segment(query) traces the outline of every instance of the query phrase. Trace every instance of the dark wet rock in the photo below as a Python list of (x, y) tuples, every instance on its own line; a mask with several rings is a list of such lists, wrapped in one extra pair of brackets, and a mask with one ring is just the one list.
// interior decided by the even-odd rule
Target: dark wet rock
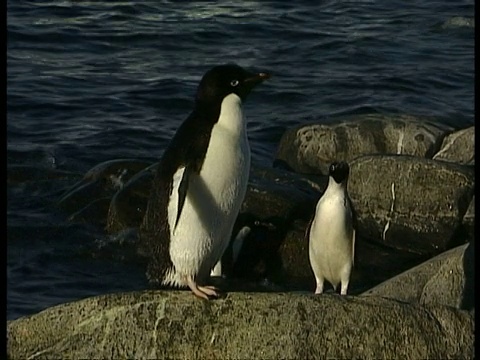
[(117, 159), (100, 163), (88, 171), (81, 180), (71, 187), (59, 201), (59, 206), (67, 210), (77, 210), (85, 206), (97, 198), (101, 197), (112, 196), (117, 190), (122, 188), (126, 181), (134, 175), (151, 164), (151, 163), (140, 160), (132, 159)]
[(327, 174), (330, 162), (343, 160), (349, 162), (361, 155), (372, 154), (403, 154), (431, 158), (439, 149), (444, 136), (454, 129), (450, 127), (430, 121), (430, 118), (405, 115), (388, 115), (373, 114), (344, 117), (340, 118), (334, 123), (329, 125), (321, 124), (315, 124), (303, 125), (287, 130), (284, 134), (279, 144), (275, 163), (301, 173)]
[(348, 189), (358, 217), (359, 228), (358, 233), (362, 236), (401, 250), (433, 255), (437, 254), (468, 241), (461, 226), (463, 217), (466, 212), (474, 193), (474, 172), (471, 168), (451, 163), (403, 155), (375, 155), (361, 157), (352, 162)]
[(101, 163), (91, 169), (85, 174), (84, 179), (86, 181), (93, 181), (101, 179), (108, 179), (112, 187), (117, 188), (121, 188), (125, 182), (135, 174), (151, 165), (151, 162), (135, 159), (116, 159)]
[(303, 359), (310, 358), (421, 359), (472, 358), (474, 354), (474, 317), (471, 313), (449, 307), (429, 305), (422, 306), (375, 297), (358, 297), (327, 295), (318, 296), (289, 293), (230, 293), (225, 298), (212, 301), (198, 300), (190, 292), (164, 291), (116, 294), (94, 297), (50, 308), (35, 315), (7, 322), (7, 355), (9, 359), (71, 358), (80, 359), (103, 358), (174, 358), (197, 359), (210, 358), (233, 359)]
[[(93, 200), (82, 208), (70, 215), (67, 219), (70, 222), (74, 223), (78, 223), (91, 224), (103, 227), (107, 219), (107, 214), (110, 204), (110, 200), (111, 200), (109, 196), (105, 197), (105, 196)], [(97, 193), (101, 196), (101, 192)]]
[[(61, 198), (58, 202), (58, 206), (65, 211), (71, 213), (76, 213), (76, 217), (85, 220), (89, 218), (88, 213), (92, 214), (96, 214), (94, 202), (100, 199), (111, 198), (131, 177), (151, 164), (150, 162), (133, 159), (118, 159), (100, 163), (86, 173), (83, 178), (69, 189)], [(82, 215), (82, 209), (87, 209), (86, 213)], [(98, 219), (92, 218), (95, 223), (99, 223)], [(106, 214), (101, 219), (106, 219)]]
[(78, 213), (100, 198), (107, 198), (111, 196), (112, 190), (108, 184), (103, 180), (85, 181), (82, 179), (69, 189), (65, 193), (59, 200), (57, 203), (58, 207), (68, 213)]
[(144, 216), (153, 179), (158, 163), (155, 163), (137, 173), (119, 190), (113, 196), (109, 205), (108, 212), (106, 230), (110, 233), (115, 233), (131, 227), (138, 227), (141, 223)]
[(437, 304), (450, 306), (466, 310), (472, 310), (474, 306), (474, 244), (470, 243), (455, 248), (445, 252), (389, 280), (365, 292), (362, 296), (380, 296), (408, 302), (413, 302), (423, 304)]
[(473, 126), (463, 129), (454, 132), (445, 137), (443, 141), (440, 149), (433, 157), (433, 159), (468, 165), (474, 165), (475, 161), (475, 127)]
[(239, 213), (248, 213), (264, 221), (271, 219), (280, 219), (284, 222), (290, 223), (298, 219), (309, 219), (316, 204), (328, 181), (328, 177), (301, 175), (278, 169), (259, 167), (252, 167), (247, 195)]
[(463, 217), (462, 222), (464, 234), (465, 237), (469, 239), (469, 241), (474, 241), (474, 237), (475, 217), (475, 197), (474, 195), (467, 210), (464, 216)]

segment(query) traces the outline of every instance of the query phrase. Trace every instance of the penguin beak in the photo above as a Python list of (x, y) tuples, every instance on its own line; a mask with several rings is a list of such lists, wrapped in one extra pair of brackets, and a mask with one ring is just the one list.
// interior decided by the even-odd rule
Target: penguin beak
[(242, 86), (239, 88), (237, 93), (243, 98), (244, 100), (247, 96), (255, 86), (267, 79), (270, 78), (270, 74), (261, 72), (263, 73), (253, 74), (252, 74), (243, 80)]
[(271, 77), (271, 75), (267, 73), (261, 72), (262, 73), (254, 74), (244, 80), (245, 83), (249, 83), (252, 87), (258, 84)]

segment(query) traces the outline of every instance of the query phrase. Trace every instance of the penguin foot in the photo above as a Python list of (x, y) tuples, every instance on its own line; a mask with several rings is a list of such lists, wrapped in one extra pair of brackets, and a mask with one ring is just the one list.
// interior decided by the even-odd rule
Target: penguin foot
[(219, 297), (219, 289), (213, 286), (198, 286), (198, 289), (209, 296), (218, 297)]
[(319, 295), (323, 293), (323, 283), (317, 283), (317, 286), (315, 291), (315, 295)]
[(347, 295), (348, 285), (348, 283), (342, 283), (340, 294), (343, 295)]
[(219, 297), (218, 290), (218, 289), (213, 286), (200, 286), (195, 282), (191, 276), (187, 276), (187, 285), (196, 296), (202, 298), (206, 300), (210, 300), (209, 296), (215, 297)]

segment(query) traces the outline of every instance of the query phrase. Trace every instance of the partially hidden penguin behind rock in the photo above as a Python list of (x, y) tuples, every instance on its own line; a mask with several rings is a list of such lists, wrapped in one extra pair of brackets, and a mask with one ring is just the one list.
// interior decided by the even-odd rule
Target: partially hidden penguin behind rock
[(229, 64), (214, 67), (203, 76), (197, 89), (194, 109), (178, 129), (160, 160), (153, 182), (149, 201), (140, 231), (140, 247), (150, 258), (147, 268), (147, 277), (151, 283), (176, 287), (189, 287), (196, 296), (206, 299), (219, 296), (219, 290), (209, 283), (210, 273), (222, 256), (229, 243), (233, 227), (246, 193), (250, 167), (250, 149), (242, 104), (254, 87), (271, 76), (266, 73), (252, 73), (237, 65)]
[(347, 183), (349, 175), (349, 165), (345, 162), (333, 162), (329, 168), (329, 180), (326, 190), (317, 203), (314, 216), (307, 230), (309, 238), (309, 258), (316, 282), (315, 294), (322, 294), (324, 289), (324, 280), (328, 281), (336, 291), (339, 283), (341, 283), (340, 294), (346, 296), (354, 260), (356, 225), (356, 218), (352, 204), (347, 191)]

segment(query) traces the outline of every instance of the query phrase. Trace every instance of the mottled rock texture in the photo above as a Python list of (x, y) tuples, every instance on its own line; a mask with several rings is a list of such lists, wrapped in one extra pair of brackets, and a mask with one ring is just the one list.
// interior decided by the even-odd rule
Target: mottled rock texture
[(315, 124), (301, 125), (287, 130), (280, 141), (278, 148), (275, 162), (297, 172), (304, 173), (327, 174), (330, 163), (334, 161), (345, 161), (349, 162), (361, 155), (384, 154), (400, 154), (431, 158), (440, 148), (443, 138), (454, 129), (447, 126), (433, 122), (426, 118), (403, 115), (388, 115), (372, 114), (368, 115), (349, 116), (337, 119), (331, 124)]
[(433, 157), (432, 159), (452, 162), (460, 164), (471, 165), (475, 165), (475, 127), (472, 126), (465, 129), (462, 129), (454, 132), (445, 137), (443, 141), (440, 149)]
[(157, 291), (153, 292), (114, 294), (90, 298), (50, 308), (35, 315), (11, 321), (7, 326), (7, 351), (9, 359), (88, 359), (97, 358), (120, 359), (161, 359), (165, 358), (200, 359), (274, 359), (341, 358), (421, 359), (472, 358), (474, 353), (474, 318), (471, 313), (444, 306), (422, 306), (374, 297), (356, 297), (332, 295), (319, 296), (288, 293), (230, 293), (225, 298), (213, 301), (204, 301), (194, 297), (190, 292)]
[(362, 296), (378, 296), (390, 298), (413, 303), (428, 304), (437, 304), (446, 305), (460, 309), (467, 310), (472, 310), (474, 307), (474, 243), (469, 243), (455, 248), (445, 252), (415, 267), (384, 282), (365, 292)]
[(401, 249), (427, 254), (436, 254), (468, 241), (463, 232), (462, 221), (474, 194), (474, 170), (466, 166), (412, 156), (400, 155), (374, 155), (360, 157), (352, 161), (348, 189), (359, 218), (359, 232), (364, 236), (386, 245)]

